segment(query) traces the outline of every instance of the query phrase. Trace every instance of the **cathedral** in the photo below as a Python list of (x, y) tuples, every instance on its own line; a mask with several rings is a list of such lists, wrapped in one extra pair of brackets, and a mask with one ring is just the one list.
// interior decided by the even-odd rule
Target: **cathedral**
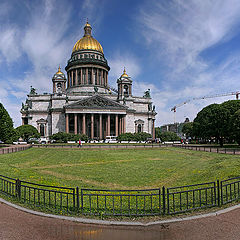
[(139, 132), (145, 132), (150, 133), (154, 139), (155, 137), (154, 125), (156, 112), (150, 94), (150, 89), (144, 92), (144, 96), (138, 97), (132, 95), (133, 82), (124, 67), (123, 73), (117, 80), (117, 89), (110, 87), (108, 83), (108, 73), (110, 68), (104, 55), (102, 46), (97, 40), (92, 37), (92, 26), (87, 22), (84, 28), (84, 36), (76, 42), (73, 48), (71, 56), (65, 68), (68, 77), (59, 68), (52, 78), (52, 93), (48, 93), (38, 94), (32, 86), (27, 98), (26, 103), (22, 105), (21, 113), (22, 115), (22, 124), (29, 124), (37, 128), (41, 135), (46, 137), (59, 132), (64, 132), (78, 134), (85, 134), (91, 139), (104, 139), (108, 136), (117, 136), (120, 134), (128, 132), (134, 133)]

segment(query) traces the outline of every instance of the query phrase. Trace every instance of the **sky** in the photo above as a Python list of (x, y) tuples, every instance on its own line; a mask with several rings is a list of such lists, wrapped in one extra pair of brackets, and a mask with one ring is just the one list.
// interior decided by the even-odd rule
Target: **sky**
[(21, 125), (21, 103), (25, 101), (31, 85), (37, 89), (37, 93), (52, 92), (52, 77), (57, 71), (59, 64), (66, 75), (65, 67), (70, 56), (74, 45), (84, 34), (83, 28), (87, 18), (91, 25), (93, 37), (99, 41), (103, 48), (105, 57), (110, 67), (109, 78), (109, 85), (116, 88), (116, 81), (122, 73), (124, 67), (133, 81), (133, 95), (142, 97), (147, 89), (151, 89), (151, 94), (156, 110), (156, 126), (174, 122), (174, 113), (170, 110), (174, 106), (189, 100), (188, 103), (178, 107), (175, 117), (177, 122), (183, 122), (187, 116), (192, 121), (203, 107), (213, 103), (220, 103), (231, 99), (235, 99), (235, 95), (199, 100), (192, 99), (240, 91), (240, 0), (134, 0), (20, 0), (0, 0), (0, 101), (8, 111), (14, 122), (15, 127)]

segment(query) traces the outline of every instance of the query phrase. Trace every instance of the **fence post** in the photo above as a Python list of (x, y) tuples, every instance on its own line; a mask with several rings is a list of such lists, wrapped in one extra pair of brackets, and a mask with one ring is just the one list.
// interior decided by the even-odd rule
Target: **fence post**
[(18, 178), (16, 181), (16, 195), (20, 200), (21, 196), (21, 182)]
[(76, 187), (76, 198), (77, 204), (76, 202), (77, 206), (77, 210), (79, 210), (79, 187)]
[(83, 190), (81, 188), (81, 208), (83, 211)]
[(218, 206), (220, 206), (220, 198), (221, 200), (220, 191), (220, 187), (219, 180), (217, 180), (217, 190), (218, 202)]
[(163, 185), (162, 189), (162, 193), (163, 203), (163, 215), (165, 215), (166, 209), (166, 199), (165, 192), (165, 188)]

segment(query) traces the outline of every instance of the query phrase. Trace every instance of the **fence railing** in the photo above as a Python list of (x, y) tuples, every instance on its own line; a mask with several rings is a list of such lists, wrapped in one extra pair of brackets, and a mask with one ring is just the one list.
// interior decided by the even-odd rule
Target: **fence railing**
[(165, 215), (182, 213), (199, 209), (204, 209), (216, 206), (220, 206), (240, 199), (240, 177), (231, 178), (221, 181), (212, 182), (174, 187), (153, 189), (135, 190), (126, 190), (84, 189), (53, 186), (38, 184), (0, 175), (0, 192), (20, 202), (38, 207), (55, 213), (64, 214), (70, 213), (74, 214), (95, 215), (102, 216), (106, 215), (111, 216), (148, 216)]
[(240, 149), (228, 148), (224, 148), (208, 146), (200, 146), (194, 145), (179, 144), (175, 145), (172, 146), (176, 147), (186, 149), (198, 151), (213, 152), (218, 153), (231, 154), (236, 155), (240, 155)]
[[(165, 147), (169, 147), (173, 145), (171, 144), (114, 144), (108, 143), (110, 144), (89, 144), (83, 145), (80, 147), (85, 149), (94, 148), (100, 148), (98, 149), (105, 148), (120, 148), (118, 149), (127, 148), (154, 148)], [(32, 145), (32, 147), (37, 148), (79, 148), (79, 146), (77, 145), (73, 145), (55, 144), (34, 144), (36, 145)]]

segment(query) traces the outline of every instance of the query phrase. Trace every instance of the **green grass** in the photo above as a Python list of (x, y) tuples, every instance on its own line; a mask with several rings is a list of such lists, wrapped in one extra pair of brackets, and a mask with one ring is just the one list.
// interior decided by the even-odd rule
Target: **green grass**
[(42, 184), (66, 186), (71, 187), (109, 189), (137, 189), (167, 187), (177, 186), (225, 179), (231, 177), (240, 176), (240, 160), (239, 156), (194, 151), (175, 148), (143, 149), (68, 149), (37, 149), (33, 148), (20, 152), (9, 154), (0, 155), (0, 174), (11, 177)]

